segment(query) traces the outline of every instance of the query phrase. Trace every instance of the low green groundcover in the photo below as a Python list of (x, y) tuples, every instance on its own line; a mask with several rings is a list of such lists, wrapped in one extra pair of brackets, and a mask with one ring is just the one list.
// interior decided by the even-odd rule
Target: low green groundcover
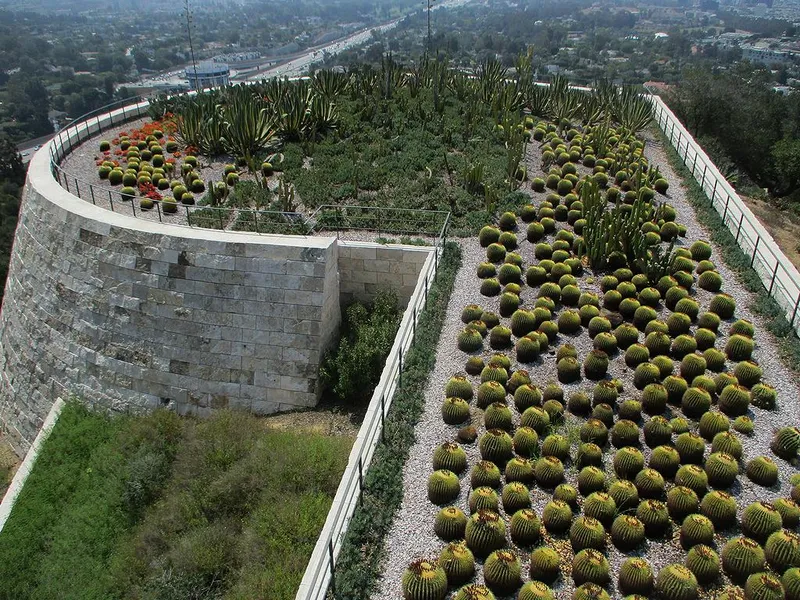
[(146, 416), (106, 416), (89, 411), (75, 401), (66, 406), (0, 537), (0, 599), (96, 599), (135, 598), (143, 600), (289, 598), (294, 595), (346, 465), (352, 439), (297, 432), (267, 430), (257, 417), (223, 410), (207, 420), (187, 419), (163, 410)]

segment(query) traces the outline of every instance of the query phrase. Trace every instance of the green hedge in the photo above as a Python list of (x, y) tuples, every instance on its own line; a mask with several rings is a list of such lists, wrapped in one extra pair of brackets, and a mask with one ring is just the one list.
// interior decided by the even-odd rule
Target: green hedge
[(756, 271), (750, 266), (752, 258), (745, 254), (701, 187), (684, 164), (662, 131), (658, 129), (658, 134), (668, 155), (669, 162), (688, 189), (687, 198), (695, 210), (699, 223), (708, 229), (711, 239), (718, 247), (724, 261), (738, 276), (745, 288), (755, 296), (749, 308), (764, 319), (768, 330), (774, 335), (785, 363), (794, 371), (800, 371), (800, 341), (784, 315), (783, 310), (773, 298), (767, 295), (765, 287)]
[(362, 500), (349, 525), (336, 566), (335, 579), (336, 598), (345, 599), (369, 598), (380, 572), (380, 561), (383, 550), (383, 541), (390, 528), (403, 496), (403, 468), (409, 451), (415, 439), (414, 428), (420, 417), (424, 406), (424, 392), (436, 359), (436, 350), (456, 274), (461, 262), (460, 246), (449, 242), (439, 267), (438, 278), (428, 293), (428, 307), (421, 316), (417, 330), (415, 343), (406, 356), (401, 385), (397, 390), (385, 424), (385, 439), (376, 449), (370, 468), (365, 477), (365, 490)]

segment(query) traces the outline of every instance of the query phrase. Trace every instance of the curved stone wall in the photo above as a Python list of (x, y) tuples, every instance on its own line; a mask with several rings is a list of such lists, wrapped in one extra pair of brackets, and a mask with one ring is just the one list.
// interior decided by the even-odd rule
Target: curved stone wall
[(318, 396), (317, 375), (319, 358), (334, 336), (340, 321), (337, 241), (333, 238), (320, 237), (252, 235), (151, 223), (101, 209), (68, 194), (51, 176), (47, 146), (31, 160), (0, 318), (0, 420), (21, 451), (27, 449), (56, 397), (74, 394), (92, 404), (118, 410), (147, 409), (163, 405), (188, 414), (204, 414), (216, 407), (237, 407), (260, 413), (315, 405)]

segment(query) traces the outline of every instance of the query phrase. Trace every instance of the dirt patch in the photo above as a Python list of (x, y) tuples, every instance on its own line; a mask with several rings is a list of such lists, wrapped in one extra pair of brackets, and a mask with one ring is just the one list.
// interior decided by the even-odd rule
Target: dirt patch
[(320, 409), (277, 414), (263, 418), (264, 428), (278, 430), (290, 430), (294, 431), (301, 430), (321, 435), (355, 437), (360, 427), (360, 422), (354, 422), (352, 415), (330, 408), (322, 408)]
[(11, 482), (18, 468), (21, 463), (21, 459), (17, 456), (1, 432), (0, 435), (0, 498), (2, 498)]
[(800, 253), (798, 249), (800, 245), (800, 217), (787, 210), (781, 208), (763, 200), (745, 196), (739, 195), (756, 216), (794, 266), (800, 270)]

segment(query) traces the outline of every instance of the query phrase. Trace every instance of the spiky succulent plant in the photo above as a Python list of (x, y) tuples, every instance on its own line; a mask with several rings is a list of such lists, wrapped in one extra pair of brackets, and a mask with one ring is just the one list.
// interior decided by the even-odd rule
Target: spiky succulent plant
[(670, 527), (671, 521), (668, 510), (665, 504), (657, 500), (650, 499), (641, 501), (636, 511), (636, 517), (641, 521), (645, 528), (645, 532), (648, 537), (661, 537), (667, 532)]
[(778, 481), (778, 477), (779, 473), (777, 464), (768, 457), (764, 456), (759, 456), (748, 462), (746, 466), (746, 474), (749, 479), (758, 485), (769, 487), (775, 485)]
[(552, 500), (544, 507), (542, 515), (542, 522), (549, 533), (558, 534), (566, 532), (569, 528), (571, 524), (573, 515), (570, 505), (565, 502), (558, 500)]
[(715, 529), (712, 521), (705, 516), (700, 514), (688, 514), (683, 521), (680, 532), (680, 540), (684, 547), (692, 547), (699, 544), (709, 545), (713, 544)]
[(766, 563), (766, 559), (764, 551), (756, 540), (741, 536), (731, 539), (726, 543), (721, 552), (722, 566), (725, 572), (735, 581), (743, 581), (752, 574), (763, 571)]
[(714, 523), (715, 527), (722, 528), (727, 527), (736, 522), (737, 506), (735, 498), (727, 493), (719, 490), (715, 490), (708, 493), (702, 498), (700, 506), (701, 513), (706, 516)]
[(738, 474), (738, 462), (734, 457), (723, 452), (712, 452), (706, 460), (705, 468), (710, 484), (718, 488), (727, 489), (734, 483)]
[(771, 443), (771, 450), (778, 456), (788, 460), (794, 458), (797, 454), (800, 447), (800, 428), (796, 427), (783, 427), (775, 434)]
[(586, 583), (593, 583), (600, 586), (607, 586), (610, 580), (610, 566), (607, 559), (600, 551), (593, 548), (588, 548), (580, 551), (574, 556), (572, 567), (572, 576), (576, 585), (582, 585)]
[(483, 459), (499, 464), (503, 464), (512, 457), (513, 451), (513, 440), (506, 431), (498, 429), (490, 429), (479, 439), (479, 449)]
[(771, 568), (780, 574), (792, 567), (800, 567), (800, 536), (794, 532), (789, 530), (781, 530), (773, 533), (769, 536), (764, 547), (765, 556)]
[(489, 588), (483, 585), (477, 584), (469, 584), (459, 589), (458, 592), (454, 595), (453, 600), (496, 600), (495, 596)]
[(465, 541), (474, 554), (479, 557), (485, 557), (495, 550), (502, 548), (505, 544), (505, 525), (502, 518), (495, 512), (487, 510), (480, 510), (470, 516), (465, 529)]
[(781, 515), (772, 504), (761, 501), (757, 501), (752, 503), (745, 508), (742, 514), (741, 524), (743, 533), (747, 536), (763, 544), (773, 532), (779, 531), (782, 527), (782, 520)]
[(639, 498), (638, 491), (633, 483), (628, 480), (621, 479), (612, 483), (607, 494), (613, 498), (619, 511), (626, 511), (637, 508), (639, 502)]
[(647, 597), (652, 591), (654, 583), (654, 578), (651, 567), (647, 560), (637, 557), (633, 557), (625, 560), (619, 568), (618, 579), (618, 586), (620, 591), (624, 594), (639, 594)]
[(560, 557), (551, 547), (543, 546), (535, 549), (531, 554), (530, 567), (530, 576), (533, 580), (547, 583), (551, 583), (557, 579), (560, 573)]
[(643, 523), (637, 518), (631, 515), (622, 514), (616, 517), (611, 528), (611, 536), (613, 544), (619, 549), (626, 552), (635, 548), (643, 542), (645, 537), (645, 528)]

